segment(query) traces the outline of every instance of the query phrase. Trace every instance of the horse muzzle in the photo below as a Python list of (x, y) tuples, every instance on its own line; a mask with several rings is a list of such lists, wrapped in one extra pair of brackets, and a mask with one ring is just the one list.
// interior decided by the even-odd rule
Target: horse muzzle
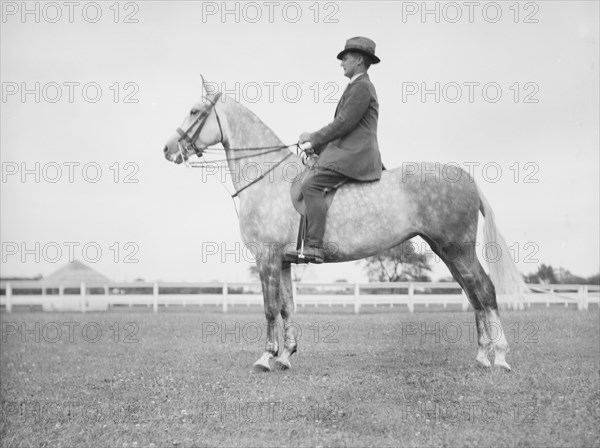
[(179, 164), (183, 163), (184, 160), (183, 151), (173, 152), (170, 151), (168, 146), (165, 146), (163, 150), (165, 158), (170, 162), (174, 163)]

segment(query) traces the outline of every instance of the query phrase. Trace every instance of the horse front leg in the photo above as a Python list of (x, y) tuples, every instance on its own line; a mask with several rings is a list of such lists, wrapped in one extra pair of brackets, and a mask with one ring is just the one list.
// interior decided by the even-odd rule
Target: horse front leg
[(267, 338), (265, 351), (261, 357), (254, 363), (253, 368), (255, 372), (266, 372), (271, 371), (269, 360), (278, 355), (278, 342), (275, 329), (277, 318), (280, 312), (280, 301), (279, 297), (280, 291), (280, 279), (281, 265), (271, 262), (263, 262), (259, 261), (258, 265), (262, 287), (264, 303), (264, 309), (267, 322)]
[(277, 359), (275, 363), (275, 367), (284, 370), (290, 369), (291, 365), (289, 359), (297, 350), (297, 329), (292, 320), (294, 309), (293, 286), (292, 288), (291, 264), (285, 264), (281, 271), (281, 285), (280, 289), (281, 299), (281, 313), (284, 329), (284, 348), (283, 352)]

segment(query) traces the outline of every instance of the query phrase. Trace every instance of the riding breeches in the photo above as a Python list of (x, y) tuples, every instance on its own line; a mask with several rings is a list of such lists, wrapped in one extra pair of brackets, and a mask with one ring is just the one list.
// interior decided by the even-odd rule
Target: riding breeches
[(328, 169), (320, 168), (311, 171), (310, 173), (302, 183), (301, 190), (305, 201), (307, 221), (308, 223), (305, 244), (309, 246), (323, 248), (323, 239), (325, 228), (327, 208), (324, 190), (325, 188), (330, 189), (335, 186), (343, 180), (347, 179), (347, 176)]

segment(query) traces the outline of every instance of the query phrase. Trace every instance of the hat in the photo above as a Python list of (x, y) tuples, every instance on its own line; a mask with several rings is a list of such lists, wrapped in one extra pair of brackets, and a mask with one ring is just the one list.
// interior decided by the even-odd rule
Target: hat
[(367, 37), (354, 37), (347, 40), (344, 50), (337, 55), (337, 59), (342, 59), (345, 53), (352, 51), (361, 53), (371, 58), (373, 64), (376, 64), (380, 62), (380, 60), (375, 54), (375, 42)]

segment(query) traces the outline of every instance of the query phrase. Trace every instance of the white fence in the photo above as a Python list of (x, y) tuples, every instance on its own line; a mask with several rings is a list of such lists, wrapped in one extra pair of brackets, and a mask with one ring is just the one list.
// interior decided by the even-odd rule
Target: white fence
[[(11, 312), (14, 306), (41, 306), (46, 311), (104, 311), (116, 306), (141, 306), (152, 307), (155, 313), (160, 307), (198, 305), (217, 305), (226, 313), (230, 306), (251, 305), (263, 305), (260, 283), (185, 283), (147, 282), (95, 284), (35, 281), (1, 281), (0, 286), (0, 305), (5, 307), (6, 312)], [(293, 287), (295, 307), (315, 306), (354, 306), (354, 313), (359, 313), (362, 306), (406, 306), (411, 313), (415, 311), (415, 305), (444, 305), (460, 305), (463, 310), (467, 310), (469, 304), (458, 283), (431, 283), (404, 282), (400, 283), (294, 283)], [(588, 310), (588, 303), (598, 303), (600, 287), (596, 285), (529, 285), (532, 290), (524, 296), (524, 307), (529, 307), (533, 304), (562, 304), (566, 307), (573, 303), (580, 310)], [(502, 305), (515, 305), (502, 303), (501, 296), (498, 301)]]

